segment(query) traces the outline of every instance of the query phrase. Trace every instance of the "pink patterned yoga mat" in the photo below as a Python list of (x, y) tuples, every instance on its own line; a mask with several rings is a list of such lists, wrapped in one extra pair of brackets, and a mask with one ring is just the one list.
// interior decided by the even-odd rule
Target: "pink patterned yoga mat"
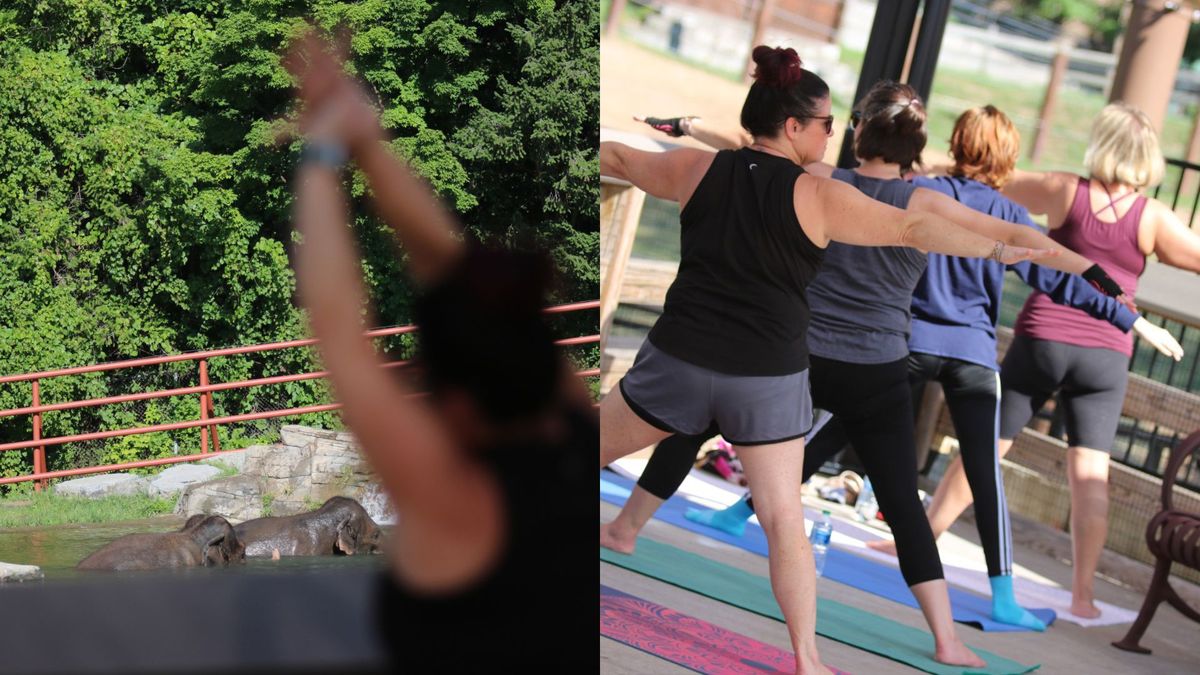
[[(761, 675), (765, 673), (789, 675), (795, 672), (795, 662), (792, 653), (698, 619), (606, 586), (600, 585), (600, 631), (602, 635), (694, 671), (711, 675)], [(842, 671), (831, 669), (839, 675), (850, 675)]]

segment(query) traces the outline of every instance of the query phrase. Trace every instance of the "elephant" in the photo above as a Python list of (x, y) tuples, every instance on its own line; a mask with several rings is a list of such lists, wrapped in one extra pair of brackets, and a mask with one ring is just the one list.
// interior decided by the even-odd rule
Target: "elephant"
[(245, 544), (247, 557), (272, 557), (277, 550), (279, 556), (309, 556), (343, 554), (347, 555), (380, 553), (381, 530), (360, 503), (350, 498), (335, 496), (326, 501), (321, 507), (313, 511), (292, 516), (260, 518), (246, 521), (235, 527), (237, 537)]
[(228, 521), (220, 516), (194, 515), (177, 532), (130, 534), (117, 539), (83, 559), (76, 567), (81, 570), (108, 570), (121, 571), (193, 566), (224, 566), (245, 560), (245, 548)]

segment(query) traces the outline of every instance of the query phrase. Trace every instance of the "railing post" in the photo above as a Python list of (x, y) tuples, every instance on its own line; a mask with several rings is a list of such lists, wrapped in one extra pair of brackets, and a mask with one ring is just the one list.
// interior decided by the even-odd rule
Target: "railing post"
[[(208, 381), (207, 364), (206, 359), (199, 359), (199, 386), (203, 387), (208, 385)], [(201, 436), (201, 453), (206, 455), (209, 451), (209, 426), (200, 426)], [(208, 419), (208, 400), (209, 392), (202, 392), (200, 396), (200, 419), (204, 420)]]
[[(45, 446), (39, 446), (34, 450), (33, 459), (33, 470), (35, 474), (47, 472)], [(33, 414), (32, 427), (34, 441), (40, 440), (42, 436), (42, 416), (40, 412)], [(40, 406), (40, 393), (39, 380), (35, 378), (32, 382), (32, 407)], [(35, 490), (40, 492), (46, 485), (47, 481), (37, 480), (34, 484)]]

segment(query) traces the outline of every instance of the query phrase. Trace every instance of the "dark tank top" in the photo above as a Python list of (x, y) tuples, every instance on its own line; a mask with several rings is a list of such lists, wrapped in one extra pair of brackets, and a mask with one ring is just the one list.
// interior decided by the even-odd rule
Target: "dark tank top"
[(720, 373), (748, 376), (771, 376), (795, 373), (808, 368), (807, 332), (809, 311), (805, 289), (818, 271), (824, 251), (808, 239), (795, 216), (794, 186), (804, 169), (785, 158), (746, 148), (719, 152), (681, 213), (681, 260), (677, 277), (667, 292), (663, 314), (647, 337), (659, 349), (682, 360)]
[(595, 498), (596, 463), (599, 452), (599, 424), (592, 410), (571, 410), (563, 413), (570, 433), (556, 443), (535, 443), (492, 447), (480, 455), (501, 484), (507, 515), (507, 545), (497, 566), (481, 580), (458, 593), (429, 596), (404, 588), (385, 573), (380, 579), (378, 614), (381, 636), (396, 672), (587, 672), (595, 667), (595, 643), (598, 626), (598, 579), (594, 528), (599, 506)]
[[(907, 357), (912, 295), (927, 266), (928, 256), (915, 248), (894, 246), (860, 246), (831, 242), (827, 250), (823, 271), (807, 291), (813, 316), (808, 340), (811, 353), (824, 358), (859, 364), (887, 363)], [(850, 170), (835, 169), (832, 178), (852, 185), (869, 198), (904, 210), (917, 187), (900, 179), (883, 179), (864, 176)]]

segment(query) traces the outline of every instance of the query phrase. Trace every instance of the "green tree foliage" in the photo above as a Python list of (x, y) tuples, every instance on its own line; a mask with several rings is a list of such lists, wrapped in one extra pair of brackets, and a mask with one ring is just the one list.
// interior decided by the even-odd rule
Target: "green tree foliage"
[[(355, 2), (260, 0), (14, 0), (0, 15), (0, 375), (149, 355), (293, 339), (306, 333), (289, 265), (291, 184), (298, 144), (277, 145), (273, 132), (293, 110), (289, 78), (278, 62), (280, 51), (311, 20), (325, 28), (345, 27), (352, 33), (350, 67), (376, 95), (395, 150), (407, 157), (476, 235), (510, 245), (537, 245), (552, 252), (564, 275), (556, 302), (598, 298), (598, 11), (595, 3), (545, 0), (362, 0)], [(349, 179), (366, 280), (383, 324), (408, 323), (410, 293), (388, 231), (370, 212), (365, 182), (358, 176)], [(47, 380), (42, 389), (43, 403), (197, 383), (193, 364), (102, 374)], [(47, 413), (46, 436), (145, 423), (148, 410), (157, 421), (197, 418), (198, 400), (179, 398), (146, 405)], [(209, 365), (214, 382), (312, 369), (310, 354), (287, 349), (257, 357), (222, 357)], [(197, 431), (163, 435), (161, 442), (113, 442), (107, 455), (87, 457), (68, 446), (51, 454), (51, 470), (91, 461), (155, 456), (199, 446)], [(302, 381), (275, 388), (270, 405), (305, 405), (328, 400), (323, 384)], [(218, 415), (267, 407), (263, 393), (218, 393)], [(30, 404), (29, 384), (0, 385), (0, 409)], [(0, 441), (30, 439), (29, 418), (0, 419)], [(0, 453), (0, 475), (29, 472), (28, 452)], [(595, 330), (595, 315), (555, 321), (573, 335)], [(581, 360), (597, 360), (592, 349)]]

